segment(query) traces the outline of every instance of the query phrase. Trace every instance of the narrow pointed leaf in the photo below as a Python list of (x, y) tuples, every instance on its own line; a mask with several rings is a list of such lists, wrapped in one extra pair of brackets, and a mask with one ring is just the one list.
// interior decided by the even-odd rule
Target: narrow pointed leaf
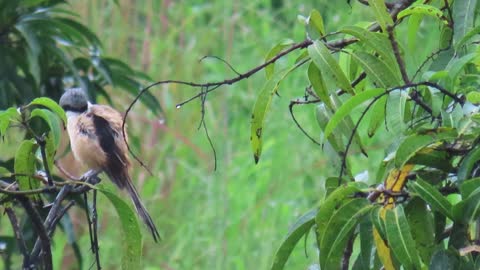
[(373, 137), (380, 126), (385, 120), (386, 116), (386, 109), (387, 95), (381, 97), (372, 107), (370, 115), (370, 120), (368, 128), (368, 135), (369, 137)]
[(265, 117), (270, 108), (270, 105), (273, 97), (277, 91), (279, 86), (281, 82), (290, 72), (294, 70), (296, 66), (293, 67), (284, 71), (278, 73), (265, 83), (255, 102), (251, 119), (251, 132), (250, 137), (251, 145), (253, 152), (255, 163), (258, 163), (261, 155), (262, 149), (262, 144), (263, 126)]
[(377, 97), (385, 93), (385, 89), (374, 89), (366, 90), (352, 97), (345, 102), (335, 113), (325, 128), (324, 133), (325, 138), (328, 138), (330, 135), (344, 118), (356, 107), (366, 101), (372, 98)]
[(409, 185), (413, 192), (417, 193), (425, 202), (429, 204), (432, 209), (438, 211), (447, 217), (453, 220), (452, 210), (452, 206), (450, 202), (434, 187), (428, 183), (420, 179), (418, 179), (410, 185)]
[(480, 147), (476, 147), (468, 153), (465, 157), (461, 162), (458, 169), (457, 177), (457, 181), (462, 182), (465, 180), (469, 179), (471, 175), (471, 173), (474, 167), (478, 160), (480, 160)]
[(368, 0), (369, 6), (372, 7), (377, 20), (382, 29), (386, 34), (387, 30), (387, 26), (393, 26), (393, 21), (388, 12), (384, 0)]
[(118, 215), (122, 232), (123, 239), (121, 242), (123, 247), (122, 262), (122, 269), (126, 270), (135, 269), (141, 269), (142, 247), (142, 237), (136, 214), (132, 209), (122, 198), (118, 196), (103, 184), (97, 185), (99, 191), (109, 199)]
[(314, 63), (310, 63), (308, 70), (308, 77), (311, 84), (315, 92), (321, 101), (329, 108), (333, 110), (334, 108), (330, 99), (326, 85), (323, 76), (321, 72), (316, 66)]
[(394, 270), (397, 268), (395, 268), (393, 260), (391, 251), (385, 240), (383, 239), (382, 238), (379, 232), (375, 226), (373, 229), (373, 236), (377, 252), (379, 258), (382, 263), (385, 270)]
[(409, 225), (411, 229), (411, 233), (416, 245), (416, 249), (418, 252), (422, 260), (427, 265), (430, 261), (435, 248), (434, 226), (432, 213), (429, 211), (427, 206), (425, 202), (419, 198), (413, 198), (408, 204), (405, 208), (405, 212)]
[(320, 261), (321, 269), (337, 269), (341, 264), (341, 259), (343, 255), (345, 247), (354, 229), (361, 219), (373, 206), (369, 204), (368, 200), (361, 198), (350, 199), (341, 206), (335, 212), (327, 225), (324, 235), (320, 244)]
[(278, 250), (275, 255), (271, 270), (279, 270), (283, 269), (291, 253), (298, 242), (303, 236), (307, 234), (310, 229), (311, 229), (315, 222), (315, 217), (317, 213), (316, 209), (308, 212), (297, 220), (297, 221), (290, 230), (285, 239), (280, 246)]
[(455, 50), (458, 50), (462, 48), (471, 38), (480, 33), (480, 26), (476, 26), (476, 27), (472, 29), (461, 38), (455, 45)]
[(454, 42), (457, 42), (463, 38), (474, 25), (474, 20), (477, 4), (477, 0), (454, 0), (452, 7), (453, 18), (454, 24)]
[(25, 140), (21, 143), (16, 152), (15, 157), (14, 170), (16, 175), (16, 179), (19, 185), (20, 190), (25, 190), (37, 188), (40, 184), (39, 181), (30, 176), (32, 176), (35, 174), (36, 170), (35, 162), (36, 162), (35, 152), (38, 146), (34, 140)]
[(367, 74), (370, 79), (378, 86), (382, 88), (387, 88), (401, 84), (400, 83), (400, 78), (395, 75), (397, 74), (392, 73), (389, 68), (387, 64), (378, 58), (370, 54), (363, 52), (356, 52), (351, 54), (353, 58), (361, 65)]
[[(265, 58), (265, 62), (266, 62), (274, 57), (284, 49), (289, 46), (291, 46), (294, 42), (293, 40), (289, 39), (287, 39), (274, 46), (267, 54)], [(271, 78), (274, 74), (275, 68), (275, 63), (273, 63), (265, 67), (265, 71), (267, 80)]]
[(413, 269), (411, 270), (421, 269), (421, 265), (415, 245), (414, 241), (411, 234), (409, 225), (404, 213), (403, 207), (400, 205), (392, 209), (386, 211), (385, 228), (389, 245), (395, 256), (406, 270)]
[(336, 59), (332, 55), (326, 46), (320, 41), (315, 41), (314, 44), (308, 47), (308, 51), (310, 56), (317, 67), (321, 70), (325, 77), (333, 80), (339, 87), (347, 92), (352, 95), (356, 94), (355, 93), (348, 79), (344, 73), (341, 69)]
[(44, 120), (48, 125), (50, 129), (50, 134), (51, 132), (53, 140), (54, 144), (55, 149), (56, 148), (60, 145), (61, 130), (60, 126), (58, 122), (58, 119), (53, 112), (50, 111), (45, 109), (39, 109), (37, 108), (32, 111), (30, 115), (31, 118), (38, 117)]

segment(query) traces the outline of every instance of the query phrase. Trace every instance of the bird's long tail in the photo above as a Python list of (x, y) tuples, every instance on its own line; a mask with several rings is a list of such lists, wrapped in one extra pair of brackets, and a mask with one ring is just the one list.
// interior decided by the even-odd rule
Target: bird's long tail
[(151, 232), (155, 242), (158, 242), (161, 238), (153, 221), (148, 212), (144, 206), (141, 201), (138, 193), (136, 189), (131, 181), (124, 181), (126, 182), (125, 187), (126, 190), (130, 196), (135, 206), (136, 210), (138, 214), (146, 225), (147, 225)]

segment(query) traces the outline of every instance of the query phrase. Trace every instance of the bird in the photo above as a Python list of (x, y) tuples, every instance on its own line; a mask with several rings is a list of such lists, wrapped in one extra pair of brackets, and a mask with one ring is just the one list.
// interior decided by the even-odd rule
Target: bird
[(160, 235), (150, 215), (143, 204), (130, 176), (130, 172), (131, 164), (128, 157), (128, 150), (127, 145), (123, 137), (122, 127), (123, 119), (121, 114), (116, 110), (109, 106), (105, 105), (93, 104), (88, 101), (87, 95), (82, 88), (70, 88), (65, 91), (59, 100), (59, 104), (65, 111), (67, 118), (67, 132), (69, 136), (71, 149), (76, 160), (85, 165), (90, 169), (89, 173), (96, 175), (102, 172), (106, 173), (109, 178), (119, 189), (124, 190), (128, 193), (135, 207), (137, 213), (150, 230), (155, 242), (160, 241)]

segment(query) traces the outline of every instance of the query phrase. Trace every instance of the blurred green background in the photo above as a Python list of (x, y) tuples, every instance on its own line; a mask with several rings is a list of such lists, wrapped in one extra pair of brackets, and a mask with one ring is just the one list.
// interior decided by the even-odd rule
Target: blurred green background
[[(164, 240), (158, 244), (154, 243), (145, 226), (141, 224), (144, 235), (144, 269), (268, 269), (281, 242), (296, 219), (315, 206), (323, 192), (325, 177), (338, 174), (338, 168), (321, 149), (302, 134), (291, 119), (288, 109), (290, 99), (303, 98), (308, 82), (305, 66), (295, 71), (281, 84), (278, 97), (274, 98), (263, 131), (264, 145), (261, 161), (255, 165), (250, 145), (250, 122), (253, 105), (265, 81), (264, 71), (231, 86), (219, 88), (207, 96), (205, 120), (217, 154), (218, 169), (214, 172), (214, 157), (203, 129), (198, 129), (201, 118), (201, 103), (196, 100), (178, 109), (175, 105), (196, 94), (200, 90), (178, 85), (164, 85), (152, 88), (151, 93), (159, 99), (162, 107), (162, 115), (155, 115), (139, 102), (133, 109), (128, 119), (130, 137), (133, 149), (152, 171), (151, 175), (135, 163), (133, 179)], [(136, 69), (143, 71), (156, 81), (171, 79), (196, 82), (220, 81), (237, 76), (224, 62), (211, 58), (199, 61), (205, 55), (217, 56), (225, 60), (241, 73), (261, 64), (270, 49), (285, 39), (300, 41), (305, 40), (305, 26), (298, 21), (297, 15), (308, 17), (313, 7), (321, 12), (328, 32), (336, 30), (341, 26), (360, 22), (358, 18), (371, 19), (365, 8), (350, 8), (348, 1), (310, 0), (299, 1), (281, 0), (221, 1), (121, 0), (115, 1), (78, 0), (69, 2), (69, 8), (80, 15), (79, 20), (94, 31), (103, 43), (102, 55), (120, 58)], [(121, 261), (121, 235), (120, 224), (112, 205), (103, 197), (99, 195), (99, 235), (101, 260), (103, 269), (118, 269)], [(70, 212), (82, 252), (84, 269), (89, 269), (96, 259), (89, 249), (90, 243), (84, 211), (78, 208)], [(53, 252), (56, 269), (76, 269), (75, 256), (65, 234), (59, 230), (55, 233)], [(306, 243), (298, 244), (285, 269), (303, 269), (318, 262), (312, 237)], [(306, 130), (316, 138), (320, 138), (320, 130), (317, 125), (313, 105), (295, 108), (297, 118)], [(116, 109), (124, 113), (133, 97), (117, 89), (107, 88)], [(380, 151), (368, 153), (373, 160), (382, 158), (383, 148), (389, 143), (373, 137), (368, 143), (368, 148)], [(379, 162), (353, 162), (354, 174), (376, 167)], [(277, 68), (292, 66), (301, 51), (277, 61)]]

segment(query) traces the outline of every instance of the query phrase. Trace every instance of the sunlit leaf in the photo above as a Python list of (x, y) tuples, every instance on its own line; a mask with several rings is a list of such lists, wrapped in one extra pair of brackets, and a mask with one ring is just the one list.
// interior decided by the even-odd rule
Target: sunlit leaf
[(323, 19), (319, 11), (318, 11), (314, 9), (310, 12), (310, 16), (308, 17), (307, 24), (307, 33), (309, 34), (309, 38), (313, 40), (317, 39), (325, 35), (325, 31)]
[(349, 99), (338, 109), (330, 120), (325, 128), (324, 133), (326, 138), (334, 131), (343, 118), (350, 114), (353, 109), (364, 102), (372, 98), (377, 97), (385, 93), (385, 89), (369, 89), (371, 90), (366, 90), (354, 96)]
[(37, 98), (30, 102), (31, 103), (27, 106), (33, 105), (37, 105), (42, 106), (47, 108), (53, 112), (62, 120), (65, 125), (67, 121), (66, 119), (66, 115), (64, 111), (56, 102), (49, 98), (43, 97), (39, 97), (41, 98)]
[(300, 239), (311, 229), (315, 222), (315, 217), (317, 213), (316, 209), (308, 212), (298, 219), (296, 223), (292, 227), (286, 237), (283, 241), (275, 255), (271, 270), (279, 270), (283, 269), (285, 264), (294, 248)]
[(338, 63), (326, 46), (320, 41), (315, 41), (314, 44), (308, 47), (308, 51), (310, 56), (315, 64), (322, 72), (326, 78), (329, 78), (337, 84), (341, 88), (350, 94), (354, 95), (354, 91), (348, 79), (344, 73), (341, 69)]
[(36, 108), (30, 114), (31, 118), (38, 117), (39, 117), (45, 121), (48, 125), (50, 129), (52, 136), (54, 144), (54, 148), (58, 147), (60, 143), (61, 130), (60, 126), (58, 122), (58, 119), (53, 112), (50, 111), (45, 109), (40, 109)]
[(415, 245), (415, 244), (410, 231), (410, 227), (405, 216), (403, 206), (399, 205), (394, 208), (386, 211), (385, 228), (389, 245), (395, 256), (402, 264), (405, 269), (421, 269), (421, 265)]
[(122, 232), (123, 240), (121, 241), (123, 249), (122, 260), (122, 269), (126, 270), (141, 269), (142, 247), (142, 236), (135, 212), (131, 208), (124, 200), (102, 184), (97, 185), (99, 191), (108, 198), (114, 207), (118, 215)]

